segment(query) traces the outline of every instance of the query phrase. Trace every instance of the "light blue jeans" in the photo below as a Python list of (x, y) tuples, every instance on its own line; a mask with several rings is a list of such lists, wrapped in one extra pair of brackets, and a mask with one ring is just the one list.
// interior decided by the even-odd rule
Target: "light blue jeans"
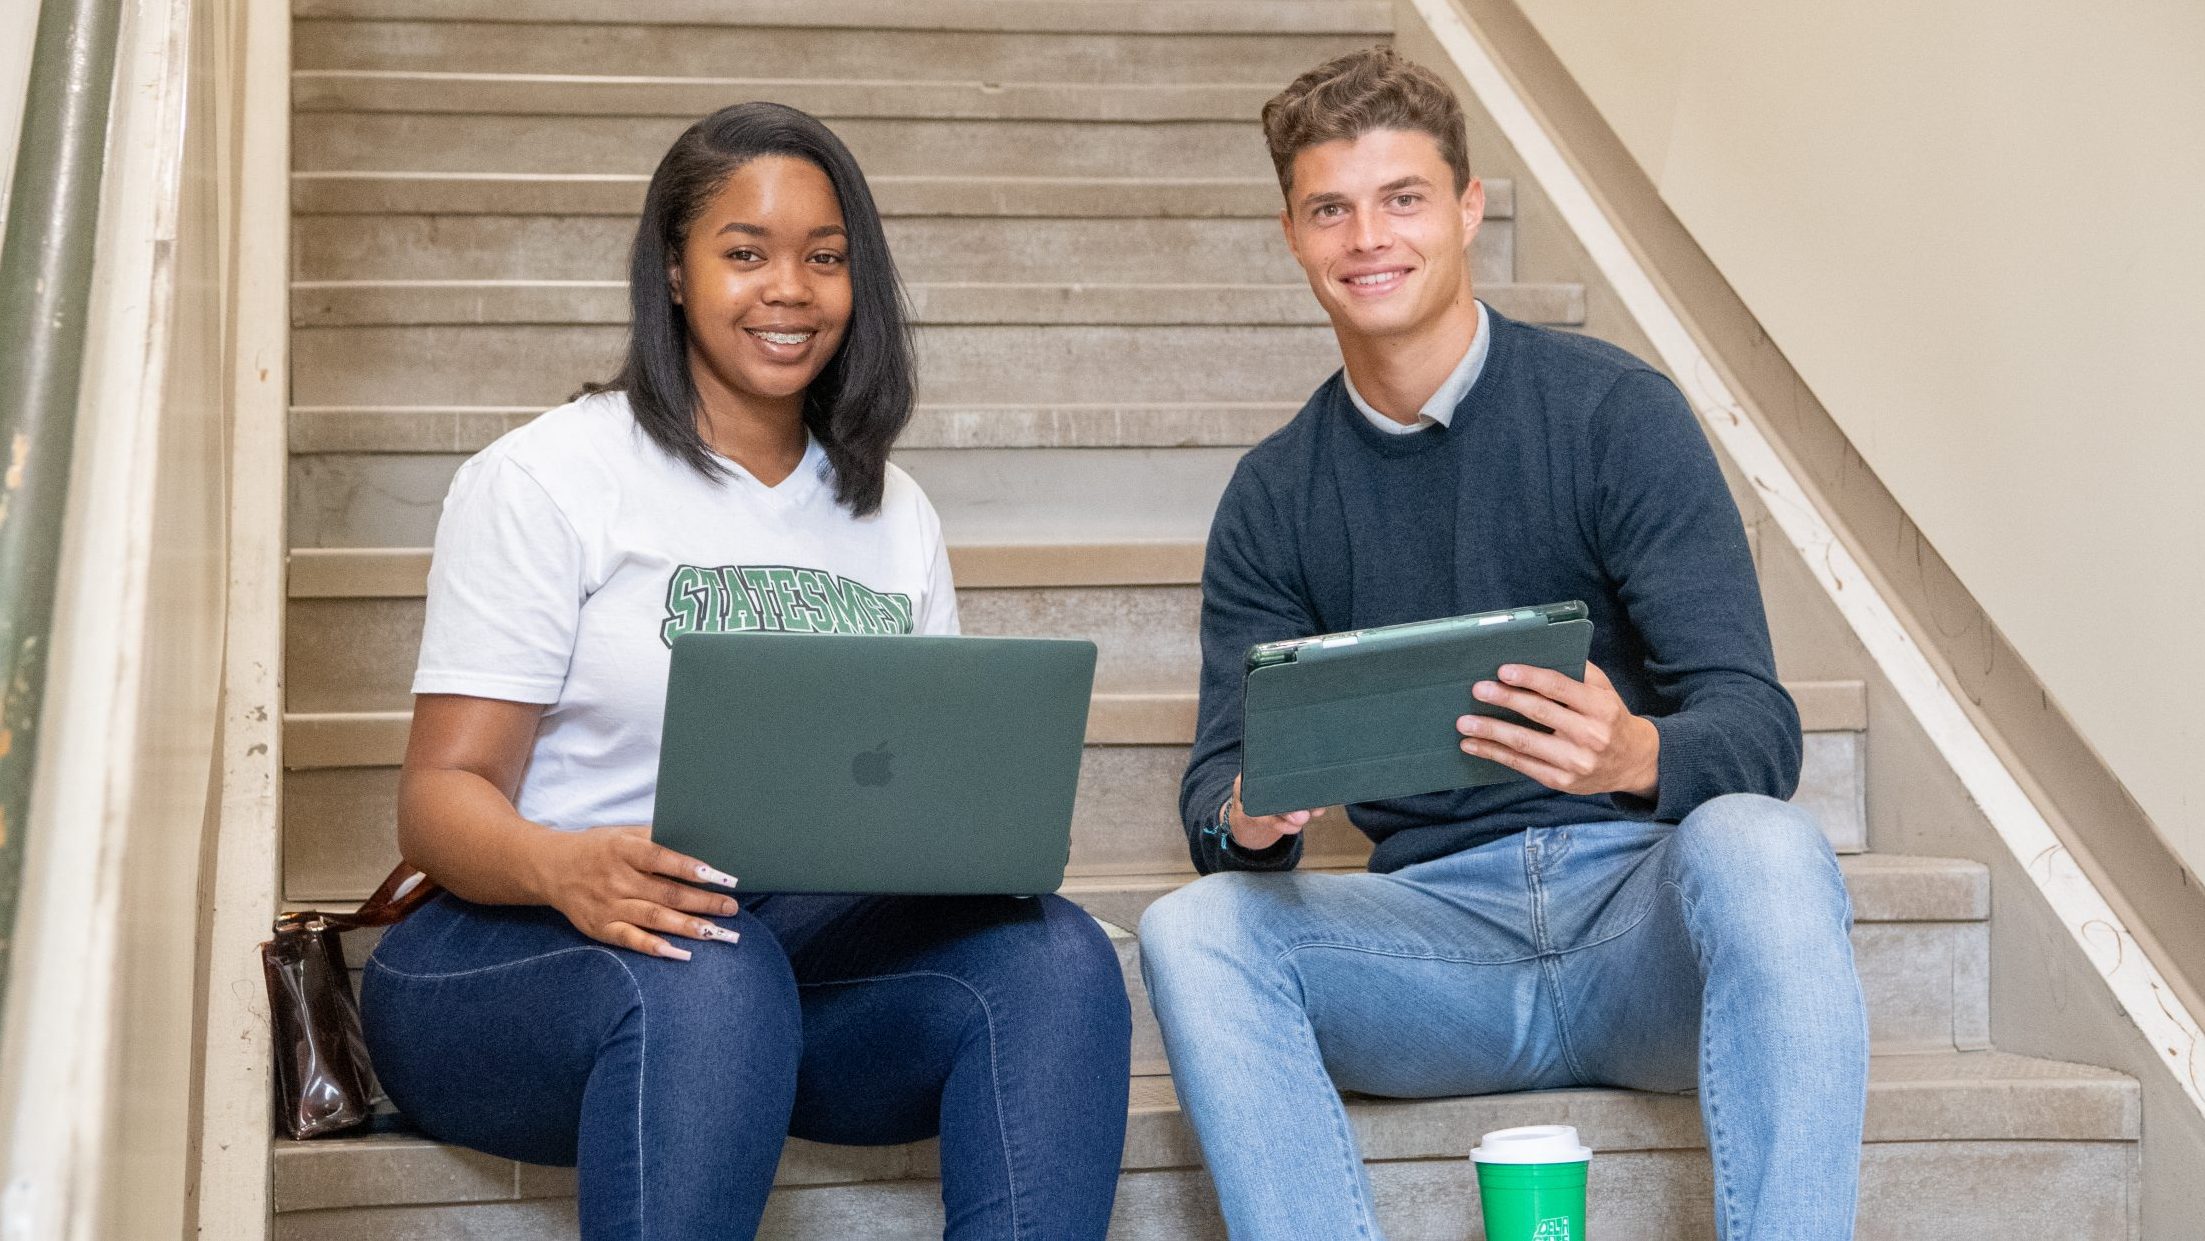
[(1617, 821), (1532, 830), (1390, 874), (1222, 873), (1203, 878), (1152, 905), (1140, 926), (1143, 967), (1183, 1106), (1194, 1125), (1234, 1241), (1383, 1236), (1337, 1087), (1380, 1097), (1429, 1097), (1597, 1085), (1675, 1092), (1697, 1087), (1713, 1160), (1717, 1226), (1725, 1241), (1832, 1241), (1852, 1235), (1869, 1052), (1865, 1012), (1850, 945), (1851, 903), (1829, 845), (1808, 815), (1771, 797), (1736, 795), (1706, 803), (1677, 826)]

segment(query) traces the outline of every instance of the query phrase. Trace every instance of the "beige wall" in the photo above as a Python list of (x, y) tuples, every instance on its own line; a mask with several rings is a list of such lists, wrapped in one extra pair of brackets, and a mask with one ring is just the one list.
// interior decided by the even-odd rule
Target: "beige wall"
[(2205, 871), (2205, 801), (2191, 775), (2205, 750), (2205, 647), (2188, 638), (2205, 602), (2205, 403), (2190, 366), (2205, 326), (2205, 8), (2191, 0), (2137, 0), (2114, 6), (1978, 0), (1921, 5), (1770, 5), (1747, 0), (1522, 0), (1520, 5), (1858, 449), (2193, 869)]
[(215, 771), (226, 598), (234, 131), (239, 117), (232, 72), (239, 0), (132, 0), (123, 7), (52, 648), (0, 1059), (0, 1138), (9, 1175), (5, 1226), (9, 1238), (181, 1238), (191, 1169), (201, 870), (217, 803)]
[(201, 861), (219, 802), (215, 785), (219, 677), (224, 641), (230, 239), (233, 51), (230, 4), (201, 0), (189, 5), (190, 81), (176, 222), (174, 285), (153, 482), (143, 658), (132, 816), (136, 824), (125, 856), (117, 976), (116, 1090), (110, 1112), (101, 1226), (106, 1237), (183, 1237), (190, 1158)]

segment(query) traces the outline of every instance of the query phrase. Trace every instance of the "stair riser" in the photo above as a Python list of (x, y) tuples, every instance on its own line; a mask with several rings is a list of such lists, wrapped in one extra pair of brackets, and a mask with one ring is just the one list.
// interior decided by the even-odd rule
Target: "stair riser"
[[(1256, 119), (1242, 121), (1112, 122), (854, 118), (833, 120), (830, 125), (869, 175), (1021, 175), (1026, 176), (1275, 177)], [(536, 173), (649, 173), (693, 118), (364, 113), (299, 113), (294, 116), (294, 170), (362, 170)]]
[[(950, 448), (1037, 448), (1248, 447), (1285, 424), (1299, 406), (1284, 403), (1203, 405), (919, 406), (898, 442), (903, 449)], [(289, 431), (292, 453), (473, 453), (543, 412), (537, 408), (439, 408), (403, 407), (395, 409), (293, 409)]]
[[(285, 891), (292, 900), (357, 900), (371, 890), (396, 860), (395, 825), (396, 767), (356, 767), (293, 771), (285, 775), (284, 831)], [(1073, 819), (1071, 864), (1075, 874), (1142, 874), (1192, 872), (1178, 816), (1178, 795), (1187, 755), (1185, 745), (1096, 746), (1086, 749)], [(1844, 850), (1862, 820), (1858, 756), (1848, 733), (1815, 733), (1807, 736), (1807, 772), (1798, 801), (1814, 811), (1836, 847)], [(1366, 841), (1337, 809), (1314, 822), (1306, 848), (1310, 864), (1360, 864), (1369, 849)], [(1097, 915), (1132, 930), (1150, 896), (1116, 899), (1093, 907)]]
[[(885, 222), (900, 276), (908, 282), (1071, 283), (1294, 283), (1303, 279), (1273, 219), (1004, 219), (904, 217)], [(616, 216), (345, 215), (299, 217), (294, 225), (294, 275), (303, 280), (623, 280), (635, 231), (634, 220)], [(1482, 285), (1512, 280), (1513, 221), (1491, 219), (1482, 225), (1473, 244), (1474, 279)]]
[[(891, 176), (868, 176), (876, 203), (885, 217), (1088, 218), (1226, 218), (1275, 220), (1281, 203), (1274, 178), (1145, 179), (1138, 177), (1079, 178)], [(337, 172), (295, 174), (291, 198), (296, 216), (344, 214), (564, 216), (617, 216), (633, 220), (641, 209), (648, 177), (646, 173), (506, 176), (492, 173)], [(1484, 181), (1488, 222), (1514, 217), (1514, 181), (1497, 177)]]
[[(1190, 326), (1325, 326), (1324, 312), (1300, 281), (1285, 284), (1159, 286), (1134, 284), (907, 284), (914, 324), (923, 327), (979, 325), (1183, 327)], [(632, 314), (628, 288), (619, 282), (295, 283), (291, 292), (293, 327), (540, 325), (555, 327), (627, 324)], [(1578, 286), (1487, 286), (1482, 295), (1503, 313), (1523, 321), (1568, 326), (1583, 322), (1585, 305)]]
[[(1856, 927), (1854, 934), (1855, 963), (1867, 1002), (1871, 1042), (1877, 1054), (1946, 1052), (1987, 1048), (1987, 978), (1988, 926), (1976, 923), (1893, 923)], [(1161, 1075), (1169, 1070), (1162, 1034), (1144, 986), (1138, 940), (1125, 936), (1113, 939), (1131, 1008), (1130, 1059), (1135, 1075)], [(350, 978), (357, 992), (360, 962), (369, 949), (348, 944), (348, 959), (356, 962)]]
[[(2132, 1201), (2122, 1189), (2134, 1177), (2132, 1144), (2077, 1142), (1868, 1143), (1863, 1149), (1859, 1241), (2005, 1241), (2013, 1237), (2059, 1237), (2067, 1241), (2125, 1241), (2132, 1236)], [(1714, 1235), (1712, 1178), (1707, 1156), (1698, 1150), (1601, 1152), (1592, 1164), (1587, 1231), (1607, 1241), (1653, 1241)], [(574, 1237), (576, 1224), (571, 1197), (477, 1204), (286, 1213), (275, 1218), (275, 1241), (546, 1241)], [(940, 1236), (939, 1182), (928, 1180), (775, 1189), (759, 1237), (764, 1241), (822, 1241), (827, 1238)], [(1475, 1173), (1466, 1160), (1414, 1160), (1369, 1164), (1369, 1175), (1387, 1235), (1397, 1241), (1455, 1241), (1481, 1235)], [(1182, 1169), (1123, 1173), (1120, 1179), (1110, 1235), (1113, 1241), (1221, 1241), (1224, 1234), (1206, 1173)]]
[(835, 124), (849, 119), (1115, 122), (1244, 121), (1257, 116), (1278, 87), (1273, 83), (1155, 85), (754, 79), (743, 76), (615, 78), (596, 75), (551, 77), (497, 73), (426, 74), (344, 70), (293, 74), (293, 114), (384, 113), (546, 116), (611, 116), (692, 119), (712, 113), (734, 101), (764, 98)]
[(309, 20), (294, 26), (294, 66), (299, 69), (363, 69), (416, 72), (594, 74), (634, 76), (740, 76), (753, 79), (1030, 82), (1174, 84), (1215, 79), (1220, 66), (1231, 66), (1232, 81), (1284, 84), (1314, 64), (1378, 41), (1370, 34), (1189, 35), (1084, 34), (584, 24), (546, 24), (529, 28), (523, 38), (505, 23)]
[[(920, 399), (929, 403), (1044, 404), (1068, 401), (1146, 403), (1197, 402), (1301, 402), (1341, 364), (1331, 330), (1316, 326), (1218, 326), (1194, 324), (1173, 327), (1075, 326), (939, 326), (918, 328)], [(294, 403), (309, 406), (554, 406), (570, 399), (584, 382), (610, 377), (625, 352), (626, 332), (620, 325), (303, 328), (292, 331)]]
[[(1078, 637), (1097, 642), (1100, 652), (1095, 685), (1099, 692), (1184, 692), (1197, 680), (1199, 589), (1192, 586), (959, 591), (962, 631), (975, 635)], [(422, 599), (300, 599), (289, 604), (285, 647), (287, 710), (294, 712), (409, 710), (422, 618)]]
[[(357, 900), (373, 888), (397, 860), (395, 832), (397, 768), (363, 767), (288, 772), (284, 779), (284, 873), (286, 894), (290, 900)], [(1185, 840), (1177, 824), (1177, 791), (1188, 753), (1184, 746), (1090, 746), (1086, 752), (1073, 820), (1071, 865), (1083, 872), (1192, 872)], [(1313, 859), (1352, 864), (1368, 854), (1368, 842), (1336, 811), (1319, 820), (1308, 845)]]
[[(1203, 540), (1239, 448), (1133, 449), (951, 449), (899, 451), (893, 458), (925, 488), (952, 543), (1020, 543)], [(451, 476), (464, 457), (427, 455), (324, 455), (291, 459), (288, 538), (296, 547), (402, 547), (431, 545)]]
[[(1867, 1005), (1871, 1043), (1878, 1053), (1971, 1050), (1988, 1048), (1988, 928), (1986, 923), (1890, 923), (1859, 926), (1854, 933), (1855, 964)], [(1122, 940), (1119, 949), (1133, 1011), (1132, 1056), (1136, 1071), (1165, 1071), (1162, 1036), (1141, 980), (1137, 940)]]

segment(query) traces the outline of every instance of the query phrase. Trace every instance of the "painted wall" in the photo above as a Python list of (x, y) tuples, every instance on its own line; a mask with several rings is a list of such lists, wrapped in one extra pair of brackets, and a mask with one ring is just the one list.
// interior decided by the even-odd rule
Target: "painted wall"
[(1925, 5), (1768, 5), (1745, 0), (1520, 0), (1522, 8), (1873, 468), (2192, 868), (2205, 872), (2205, 800), (2192, 775), (2205, 748), (2205, 646), (2186, 639), (2205, 608), (2205, 403), (2192, 367), (2205, 327), (2205, 7), (2188, 0), (2137, 0), (2112, 7), (2011, 0), (1941, 0)]
[(102, 1178), (104, 1235), (153, 1238), (184, 1236), (191, 1163), (200, 868), (219, 805), (214, 752), (224, 635), (232, 244), (235, 6), (222, 0), (165, 0), (178, 21), (189, 21), (189, 82), (174, 233), (174, 278), (153, 477), (145, 602), (152, 622), (141, 637), (143, 664), (132, 796), (134, 829), (125, 857), (117, 970), (116, 1076)]
[(237, 100), (232, 67), (242, 0), (126, 0), (103, 174), (95, 263), (50, 666), (0, 1062), (0, 1141), (10, 1181), (0, 1220), (6, 1237), (183, 1237), (191, 1172), (201, 867), (216, 809), (215, 757), (226, 606), (229, 419)]

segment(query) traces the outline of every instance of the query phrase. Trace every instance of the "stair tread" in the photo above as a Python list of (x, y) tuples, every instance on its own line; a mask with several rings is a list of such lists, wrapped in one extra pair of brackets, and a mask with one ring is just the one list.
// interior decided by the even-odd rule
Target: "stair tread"
[[(1068, 447), (1107, 448), (1251, 446), (1286, 423), (1302, 407), (1299, 402), (1100, 402), (1089, 403), (921, 404), (897, 442), (898, 449)], [(544, 412), (536, 406), (300, 406), (290, 408), (288, 432), (290, 453), (472, 453)]]
[[(1987, 866), (1972, 859), (1874, 853), (1840, 855), (1837, 860), (1854, 903), (1855, 923), (1987, 921), (1990, 915), (1990, 880)], [(1192, 880), (1190, 870), (1117, 870), (1099, 867), (1070, 868), (1060, 894), (1080, 904), (1101, 904), (1109, 898), (1159, 896)], [(1363, 870), (1362, 859), (1305, 859), (1302, 870), (1330, 873), (1353, 873)], [(1135, 920), (1104, 918), (1107, 926)]]
[[(1011, 589), (1055, 586), (1162, 585), (1198, 586), (1205, 546), (1198, 540), (1166, 539), (1093, 542), (951, 543), (953, 576), (961, 589)], [(410, 598), (424, 595), (432, 552), (428, 547), (304, 547), (290, 549), (287, 593), (290, 598)], [(1856, 682), (1801, 681), (1801, 685), (1860, 684)]]
[[(1226, 33), (1392, 34), (1392, 6), (1383, 0), (1210, 0), (1195, 5), (1162, 0), (934, 0), (919, 6), (903, 0), (809, 0), (801, 13), (803, 26), (851, 29), (1177, 34)], [(778, 0), (664, 0), (645, 7), (599, 0), (296, 0), (292, 7), (296, 21), (327, 19), (563, 23), (567, 22), (774, 27), (791, 25), (790, 9)]]
[(916, 79), (862, 80), (330, 69), (293, 72), (293, 108), (299, 112), (489, 113), (537, 115), (699, 116), (733, 99), (770, 98), (827, 120), (868, 117), (1137, 121), (1254, 120), (1279, 86), (1274, 82), (1135, 83), (994, 82)]
[[(411, 711), (285, 712), (284, 766), (291, 770), (330, 767), (395, 766), (402, 754)], [(1193, 692), (1115, 692), (1094, 694), (1089, 724), (1088, 744), (1119, 745), (1191, 745), (1197, 697)], [(1865, 713), (1865, 688), (1859, 681), (1786, 682), (1801, 710), (1803, 732), (1860, 731), (1859, 720)]]
[[(1992, 1051), (1878, 1055), (1871, 1059), (1866, 1142), (2016, 1141), (2135, 1141), (2140, 1132), (2140, 1104), (2135, 1080), (2111, 1070)], [(1573, 1123), (1597, 1151), (1696, 1149), (1704, 1145), (1696, 1098), (1604, 1088), (1427, 1100), (1384, 1100), (1348, 1095), (1348, 1109), (1367, 1160), (1460, 1158), (1484, 1131), (1525, 1123)], [(572, 1194), (572, 1172), (519, 1164), (416, 1136), (381, 1135), (300, 1143), (275, 1141), (274, 1192), (278, 1212), (402, 1203), (495, 1201)], [(936, 1175), (935, 1142), (876, 1148), (832, 1147), (791, 1139), (776, 1184), (789, 1185), (924, 1178)], [(1198, 1166), (1199, 1157), (1168, 1076), (1137, 1076), (1132, 1080), (1124, 1167), (1128, 1170)]]

